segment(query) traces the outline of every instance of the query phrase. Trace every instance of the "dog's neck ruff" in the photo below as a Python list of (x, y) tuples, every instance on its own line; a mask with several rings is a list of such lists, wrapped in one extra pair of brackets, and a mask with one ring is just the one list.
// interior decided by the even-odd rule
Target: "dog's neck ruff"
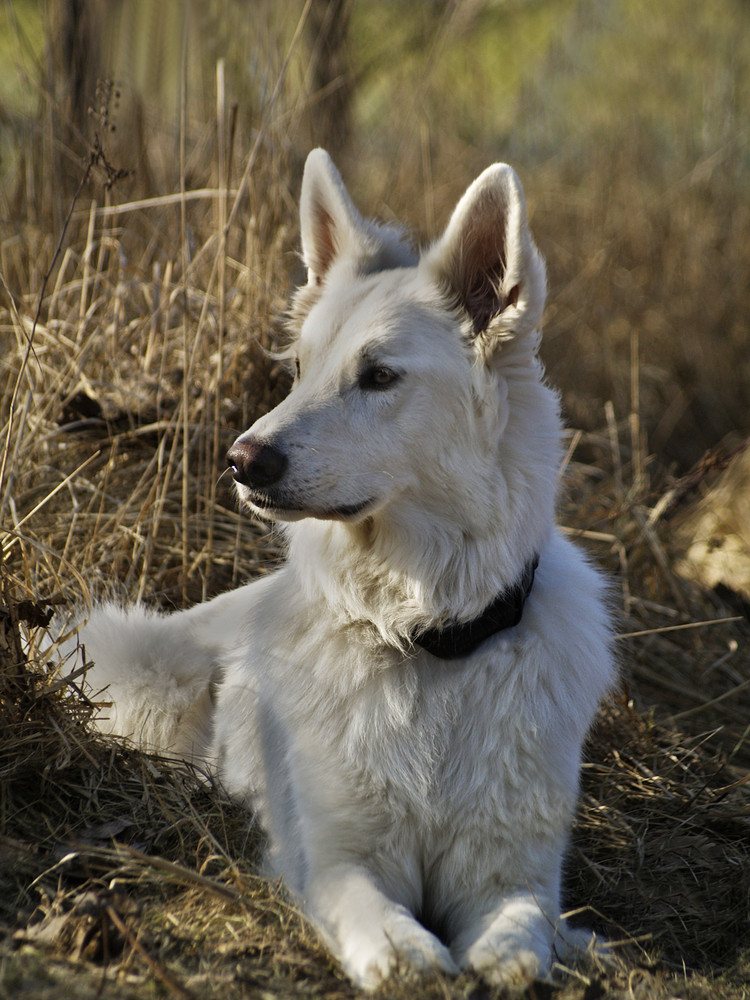
[(525, 602), (531, 590), (539, 556), (535, 556), (526, 565), (519, 581), (511, 588), (503, 592), (474, 619), (468, 622), (450, 623), (440, 628), (434, 628), (418, 631), (412, 634), (412, 641), (435, 657), (448, 660), (469, 657), (486, 640), (499, 632), (516, 625), (521, 621)]

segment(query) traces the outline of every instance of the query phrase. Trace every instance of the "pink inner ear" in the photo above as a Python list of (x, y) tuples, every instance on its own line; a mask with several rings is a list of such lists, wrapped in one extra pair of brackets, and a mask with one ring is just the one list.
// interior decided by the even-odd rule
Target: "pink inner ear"
[(315, 275), (317, 285), (321, 284), (323, 278), (329, 269), (337, 251), (334, 233), (334, 221), (332, 216), (318, 203), (314, 210), (314, 260), (309, 263)]
[(498, 245), (497, 233), (493, 228), (482, 233), (470, 229), (467, 235), (461, 262), (463, 272), (460, 283), (459, 294), (463, 305), (471, 318), (475, 335), (485, 330), (491, 321), (505, 306), (501, 290), (506, 266), (503, 241)]

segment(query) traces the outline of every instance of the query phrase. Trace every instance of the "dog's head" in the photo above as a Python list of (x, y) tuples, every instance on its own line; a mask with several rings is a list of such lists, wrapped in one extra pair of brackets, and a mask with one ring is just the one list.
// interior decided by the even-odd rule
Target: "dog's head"
[(291, 521), (307, 517), (356, 522), (389, 508), (398, 497), (423, 509), (461, 503), (463, 490), (477, 511), (496, 508), (500, 442), (506, 431), (512, 403), (508, 389), (511, 371), (528, 383), (540, 381), (533, 353), (545, 296), (545, 268), (529, 233), (522, 189), (513, 169), (500, 163), (490, 167), (470, 186), (458, 204), (442, 237), (417, 257), (398, 231), (363, 219), (354, 206), (333, 163), (323, 150), (315, 150), (307, 157), (300, 206), (303, 257), (308, 271), (308, 283), (297, 291), (291, 311), (295, 338), (288, 352), (296, 377), (290, 396), (238, 438), (227, 454), (241, 500), (272, 519)]

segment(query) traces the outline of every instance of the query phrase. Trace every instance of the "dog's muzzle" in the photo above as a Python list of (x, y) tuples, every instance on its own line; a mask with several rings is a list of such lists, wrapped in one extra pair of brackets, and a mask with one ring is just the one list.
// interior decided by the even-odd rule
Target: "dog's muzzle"
[(241, 500), (273, 519), (296, 520), (303, 516), (314, 517), (326, 520), (355, 520), (374, 504), (375, 498), (369, 497), (363, 501), (327, 506), (312, 502), (305, 492), (296, 492), (283, 482), (289, 463), (286, 454), (269, 442), (249, 437), (240, 436), (227, 452), (227, 462), (235, 481), (238, 485)]

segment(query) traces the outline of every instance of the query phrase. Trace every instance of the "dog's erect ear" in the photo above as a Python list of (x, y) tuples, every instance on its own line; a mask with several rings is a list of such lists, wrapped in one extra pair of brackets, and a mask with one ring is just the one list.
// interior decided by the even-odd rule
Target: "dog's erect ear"
[(422, 264), (449, 293), (470, 320), (473, 334), (489, 344), (495, 339), (516, 336), (535, 330), (541, 318), (545, 295), (545, 268), (528, 229), (523, 191), (515, 172), (506, 164), (495, 164), (484, 171), (461, 198), (443, 235), (426, 254)]
[[(363, 219), (353, 203), (338, 171), (327, 153), (322, 149), (315, 149), (308, 155), (303, 176), (300, 204), (300, 217), (303, 258), (308, 270), (308, 290), (323, 284), (330, 269), (337, 260), (345, 258), (352, 263), (359, 274), (366, 274), (385, 269), (406, 266), (414, 263), (414, 253), (398, 228)], [(308, 298), (303, 293), (298, 304), (303, 310)]]
[(368, 225), (356, 209), (335, 166), (326, 151), (319, 148), (308, 154), (303, 176), (300, 205), (300, 217), (303, 258), (308, 270), (308, 284), (322, 284), (333, 262), (343, 253), (356, 259), (367, 257), (375, 249)]

